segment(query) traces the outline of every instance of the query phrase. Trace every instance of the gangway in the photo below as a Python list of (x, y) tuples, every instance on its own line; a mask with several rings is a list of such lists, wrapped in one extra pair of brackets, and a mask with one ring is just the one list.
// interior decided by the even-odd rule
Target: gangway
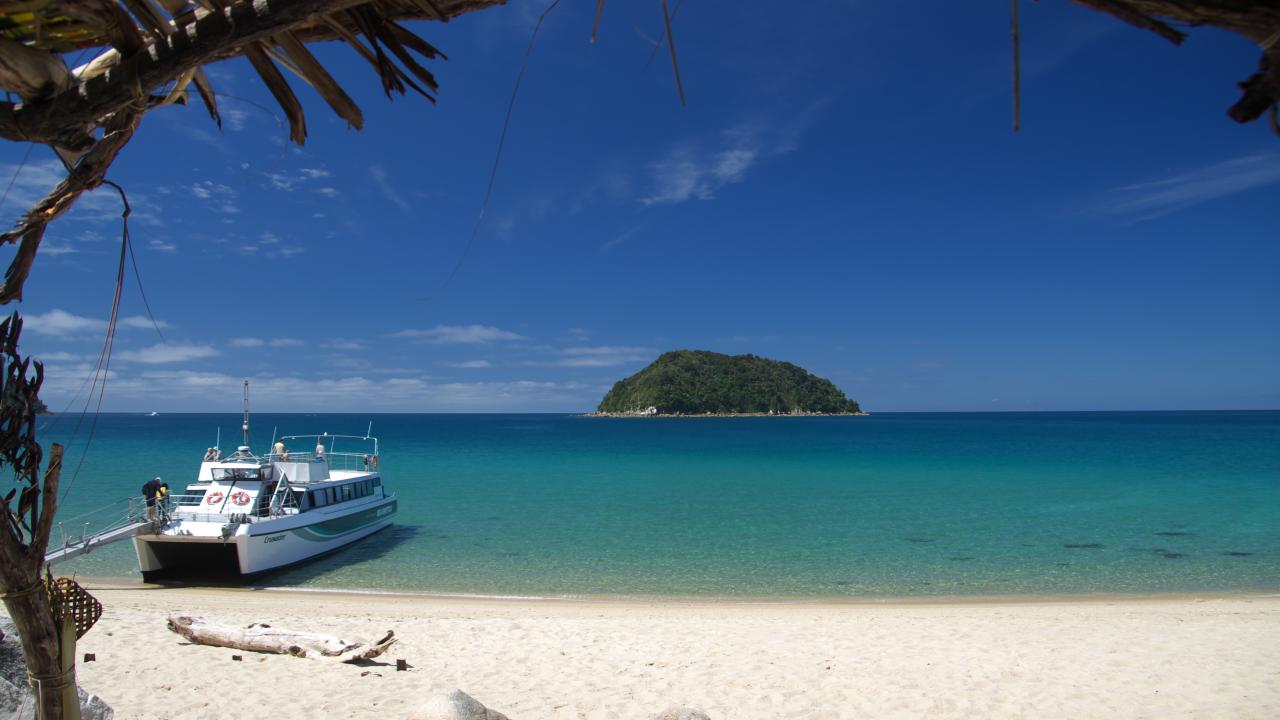
[(100, 546), (158, 530), (168, 523), (169, 517), (163, 504), (157, 503), (155, 520), (147, 518), (146, 510), (136, 498), (127, 498), (69, 520), (79, 520), (86, 517), (97, 516), (114, 511), (119, 514), (105, 529), (89, 534), (90, 521), (83, 523), (78, 537), (70, 537), (63, 528), (64, 523), (59, 521), (59, 529), (63, 535), (61, 548), (47, 552), (44, 563), (48, 566), (83, 555)]

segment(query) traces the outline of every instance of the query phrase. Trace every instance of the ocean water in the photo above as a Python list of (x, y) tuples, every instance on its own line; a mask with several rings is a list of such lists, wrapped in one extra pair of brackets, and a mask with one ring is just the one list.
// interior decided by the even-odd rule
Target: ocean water
[[(396, 526), (332, 555), (263, 577), (256, 584), (308, 588), (538, 596), (856, 597), (1280, 590), (1280, 412), (1211, 412), (894, 414), (825, 418), (607, 419), (560, 415), (254, 415), (252, 446), (265, 451), (276, 426), (282, 435), (324, 432), (363, 435), (369, 420), (381, 440), (384, 483), (401, 498)], [(203, 452), (221, 426), (225, 451), (237, 444), (240, 418), (234, 415), (106, 415), (99, 417), (86, 454), (87, 418), (68, 452), (63, 483), (70, 486), (58, 518), (69, 532), (78, 533), (84, 512), (138, 493), (143, 481), (160, 474), (177, 490), (194, 476)], [(58, 567), (66, 575), (138, 578), (131, 542), (120, 542)], [(70, 440), (77, 418), (65, 415), (41, 432), (43, 440)]]

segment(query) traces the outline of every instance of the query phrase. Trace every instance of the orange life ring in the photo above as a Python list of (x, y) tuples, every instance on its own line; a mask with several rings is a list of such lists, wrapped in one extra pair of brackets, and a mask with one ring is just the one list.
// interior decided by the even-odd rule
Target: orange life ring
[(241, 506), (248, 504), (250, 501), (250, 497), (248, 493), (242, 491), (238, 491), (231, 494), (230, 499), (234, 504)]
[(223, 498), (223, 493), (219, 491), (216, 491), (206, 496), (205, 501), (208, 505), (215, 505), (221, 502)]

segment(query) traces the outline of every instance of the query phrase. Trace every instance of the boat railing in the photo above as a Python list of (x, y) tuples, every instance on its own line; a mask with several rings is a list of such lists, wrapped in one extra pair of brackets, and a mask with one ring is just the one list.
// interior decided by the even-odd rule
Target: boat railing
[(319, 460), (314, 452), (295, 452), (291, 451), (283, 454), (271, 453), (266, 456), (269, 461), (278, 462), (292, 462), (305, 463), (322, 461), (328, 464), (329, 470), (360, 471), (371, 471), (377, 468), (377, 456), (358, 452), (325, 452)]

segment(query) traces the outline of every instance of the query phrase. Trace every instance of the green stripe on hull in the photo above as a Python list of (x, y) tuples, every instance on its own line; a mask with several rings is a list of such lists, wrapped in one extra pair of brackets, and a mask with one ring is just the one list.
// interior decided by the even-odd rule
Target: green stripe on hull
[(291, 530), (291, 534), (301, 539), (316, 542), (326, 542), (377, 523), (386, 521), (395, 515), (397, 508), (397, 500), (392, 502), (354, 514)]

